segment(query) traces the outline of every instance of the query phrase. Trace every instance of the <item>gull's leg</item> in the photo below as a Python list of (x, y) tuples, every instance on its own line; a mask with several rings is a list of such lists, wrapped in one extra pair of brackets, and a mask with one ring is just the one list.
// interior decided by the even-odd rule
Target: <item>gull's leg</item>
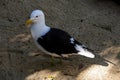
[(65, 57), (62, 55), (60, 55), (60, 60), (59, 58), (60, 62), (58, 63), (62, 64), (63, 62), (63, 60), (72, 61), (70, 58), (67, 57), (69, 56)]
[(51, 56), (51, 63), (50, 61), (51, 66), (54, 66), (55, 64), (55, 60), (54, 56)]

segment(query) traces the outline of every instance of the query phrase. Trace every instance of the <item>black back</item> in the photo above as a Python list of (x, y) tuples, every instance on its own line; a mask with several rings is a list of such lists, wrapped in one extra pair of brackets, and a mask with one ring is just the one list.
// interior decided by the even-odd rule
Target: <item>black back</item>
[(51, 28), (51, 30), (43, 36), (39, 38), (38, 38), (37, 42), (46, 50), (49, 52), (59, 54), (57, 55), (72, 53), (77, 53), (78, 52), (75, 48), (75, 44), (77, 44), (82, 45), (80, 43), (75, 40), (73, 45), (70, 40), (71, 36), (66, 32), (59, 29), (53, 28)]

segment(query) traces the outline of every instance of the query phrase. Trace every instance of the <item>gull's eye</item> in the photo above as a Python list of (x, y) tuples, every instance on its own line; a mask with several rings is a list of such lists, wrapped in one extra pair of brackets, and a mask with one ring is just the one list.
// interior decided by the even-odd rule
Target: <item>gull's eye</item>
[(38, 16), (35, 17), (38, 18)]

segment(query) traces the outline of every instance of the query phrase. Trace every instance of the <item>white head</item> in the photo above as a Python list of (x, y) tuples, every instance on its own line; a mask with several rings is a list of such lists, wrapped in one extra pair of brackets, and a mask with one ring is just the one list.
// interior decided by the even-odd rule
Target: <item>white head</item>
[(30, 16), (30, 19), (26, 21), (26, 26), (27, 24), (29, 28), (31, 25), (31, 32), (34, 39), (36, 40), (41, 36), (45, 35), (50, 29), (47, 25), (46, 27), (45, 21), (45, 17), (44, 14), (41, 10), (36, 10), (32, 11), (32, 12)]
[(33, 24), (45, 25), (45, 18), (44, 13), (40, 10), (36, 10), (32, 11), (32, 12), (30, 16), (30, 19), (26, 21), (26, 25), (32, 25), (30, 24), (34, 25)]

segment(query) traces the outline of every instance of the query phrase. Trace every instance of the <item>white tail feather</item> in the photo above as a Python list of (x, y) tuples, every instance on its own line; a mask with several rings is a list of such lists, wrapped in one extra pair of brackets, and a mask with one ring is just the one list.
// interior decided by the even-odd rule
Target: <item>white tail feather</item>
[(78, 54), (83, 56), (91, 58), (95, 58), (95, 55), (92, 53), (88, 51), (83, 48), (82, 47), (82, 46), (76, 44), (76, 46), (75, 47), (78, 52), (79, 50)]

